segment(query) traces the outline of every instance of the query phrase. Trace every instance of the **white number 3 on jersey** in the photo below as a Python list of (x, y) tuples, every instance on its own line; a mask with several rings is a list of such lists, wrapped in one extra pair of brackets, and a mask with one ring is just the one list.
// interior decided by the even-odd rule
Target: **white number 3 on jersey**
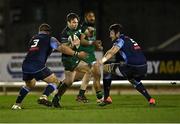
[(39, 40), (40, 39), (34, 39), (33, 41), (33, 45), (32, 43), (31, 48), (36, 47), (37, 47)]

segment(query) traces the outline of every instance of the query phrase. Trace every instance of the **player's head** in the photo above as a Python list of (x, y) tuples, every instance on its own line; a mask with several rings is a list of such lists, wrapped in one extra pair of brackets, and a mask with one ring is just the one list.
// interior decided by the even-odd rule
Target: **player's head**
[(109, 28), (110, 33), (110, 37), (112, 41), (113, 41), (118, 38), (119, 38), (119, 37), (122, 32), (123, 26), (120, 24), (112, 24)]
[(75, 30), (73, 29), (77, 29), (79, 21), (79, 16), (77, 14), (73, 13), (69, 13), (67, 16), (67, 25), (69, 28)]
[(50, 25), (46, 23), (42, 23), (39, 27), (39, 32), (45, 32), (49, 34), (50, 34), (52, 29)]
[(86, 23), (91, 24), (95, 24), (95, 18), (96, 20), (95, 15), (95, 13), (91, 10), (87, 11), (86, 10), (84, 17)]

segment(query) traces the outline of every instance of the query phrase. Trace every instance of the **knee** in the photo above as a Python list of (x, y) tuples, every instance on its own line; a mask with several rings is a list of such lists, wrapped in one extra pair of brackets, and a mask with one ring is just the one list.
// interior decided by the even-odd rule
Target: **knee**
[(92, 68), (93, 75), (96, 77), (100, 77), (101, 75), (100, 69), (98, 64), (94, 64)]
[(67, 87), (71, 87), (72, 85), (73, 84), (69, 82), (64, 84), (68, 85), (67, 86)]
[(59, 81), (55, 74), (52, 74), (52, 79), (51, 77), (52, 82), (51, 83), (57, 84), (61, 81)]
[(63, 82), (69, 87), (72, 85), (73, 81), (70, 79), (65, 79)]
[(54, 73), (52, 74), (46, 78), (42, 80), (45, 81), (47, 83), (59, 84), (58, 83), (60, 82)]
[(35, 87), (36, 81), (34, 79), (30, 81), (26, 81), (26, 87), (29, 89), (31, 89)]

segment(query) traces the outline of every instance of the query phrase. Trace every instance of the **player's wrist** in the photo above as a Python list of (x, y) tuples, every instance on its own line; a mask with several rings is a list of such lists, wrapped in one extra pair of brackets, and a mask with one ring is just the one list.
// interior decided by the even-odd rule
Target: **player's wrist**
[(92, 45), (94, 41), (88, 41), (89, 45)]
[(74, 54), (75, 57), (78, 57), (79, 53), (80, 52), (75, 51)]
[(101, 61), (103, 62), (101, 63), (105, 63), (107, 60), (106, 56), (105, 58), (104, 56)]

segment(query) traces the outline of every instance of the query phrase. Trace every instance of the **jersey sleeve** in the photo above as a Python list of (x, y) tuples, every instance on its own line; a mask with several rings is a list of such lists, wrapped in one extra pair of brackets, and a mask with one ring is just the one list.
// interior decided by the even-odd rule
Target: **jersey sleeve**
[(52, 49), (57, 49), (59, 45), (58, 42), (58, 41), (55, 37), (51, 37), (50, 41), (50, 45)]
[(84, 34), (87, 27), (83, 24), (84, 25), (81, 25), (80, 29), (81, 27), (81, 33)]
[(118, 38), (114, 44), (114, 46), (116, 46), (120, 48), (121, 49), (124, 44), (124, 40), (120, 38), (119, 39)]

